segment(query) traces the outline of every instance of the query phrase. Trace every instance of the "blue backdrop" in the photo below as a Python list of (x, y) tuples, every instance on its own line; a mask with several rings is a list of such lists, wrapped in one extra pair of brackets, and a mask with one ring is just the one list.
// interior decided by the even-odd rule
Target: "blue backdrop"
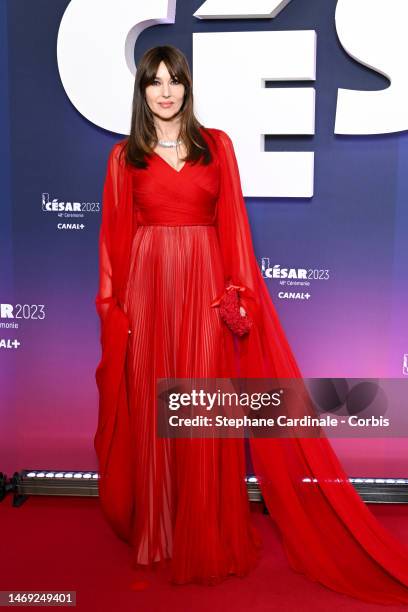
[[(0, 470), (12, 470), (24, 467), (95, 468), (92, 440), (97, 418), (97, 397), (94, 374), (99, 357), (99, 328), (94, 306), (97, 283), (97, 243), (101, 212), (88, 212), (82, 230), (57, 230), (58, 214), (42, 211), (43, 197), (63, 201), (100, 202), (108, 152), (121, 135), (109, 133), (93, 125), (77, 111), (66, 96), (59, 77), (56, 58), (57, 32), (69, 0), (0, 0), (0, 59), (4, 94), (0, 99), (2, 212), (0, 229), (1, 269), (1, 303), (13, 305), (14, 318), (6, 317), (4, 309), (0, 320), (1, 402), (2, 429)], [(363, 377), (402, 377), (403, 354), (408, 353), (405, 307), (408, 297), (407, 268), (407, 167), (408, 146), (406, 133), (364, 137), (334, 136), (337, 87), (372, 90), (386, 88), (389, 81), (350, 58), (339, 44), (334, 23), (336, 0), (293, 0), (275, 20), (219, 20), (201, 21), (191, 17), (203, 1), (178, 1), (175, 24), (153, 26), (142, 33), (135, 47), (136, 62), (146, 49), (159, 44), (176, 44), (191, 59), (193, 32), (311, 29), (317, 30), (316, 133), (313, 137), (266, 137), (266, 150), (315, 151), (315, 196), (310, 199), (246, 198), (257, 258), (282, 267), (329, 271), (328, 279), (312, 279), (307, 300), (279, 299), (279, 281), (265, 279), (304, 376)], [(407, 475), (403, 440), (335, 441), (336, 446), (348, 472), (357, 475)]]

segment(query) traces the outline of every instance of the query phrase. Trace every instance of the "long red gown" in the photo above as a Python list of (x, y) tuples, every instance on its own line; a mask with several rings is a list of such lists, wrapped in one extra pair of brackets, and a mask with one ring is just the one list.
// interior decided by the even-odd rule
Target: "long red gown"
[[(117, 535), (132, 546), (134, 567), (170, 563), (172, 582), (215, 584), (230, 574), (244, 576), (254, 567), (261, 552), (261, 540), (251, 521), (245, 483), (244, 441), (240, 439), (204, 438), (169, 439), (156, 437), (156, 378), (239, 377), (302, 378), (256, 261), (232, 141), (224, 131), (201, 127), (214, 157), (210, 165), (186, 163), (178, 172), (156, 153), (150, 156), (147, 170), (128, 166), (119, 155), (122, 143), (117, 143), (111, 151), (104, 188), (99, 250), (99, 287), (96, 303), (101, 322), (102, 357), (96, 373), (100, 401), (95, 446), (99, 462), (99, 492), (102, 511)], [(349, 482), (326, 436), (319, 438), (250, 438), (251, 459), (270, 515), (279, 528), (290, 565), (294, 569), (336, 591), (375, 603), (408, 603), (408, 551), (375, 518)], [(247, 289), (241, 294), (244, 306), (255, 322), (248, 335), (236, 339), (211, 304), (229, 282)], [(304, 404), (288, 408), (295, 414), (315, 414), (305, 395)]]

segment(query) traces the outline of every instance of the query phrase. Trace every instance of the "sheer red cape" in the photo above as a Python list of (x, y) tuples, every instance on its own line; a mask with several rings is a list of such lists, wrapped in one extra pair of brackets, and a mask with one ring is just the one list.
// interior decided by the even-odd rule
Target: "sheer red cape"
[[(336, 591), (374, 603), (408, 603), (408, 550), (380, 524), (352, 486), (324, 433), (321, 438), (250, 438), (251, 457), (265, 503), (280, 532), (289, 563), (292, 568)], [(103, 205), (99, 244), (99, 285), (96, 304), (101, 323), (102, 356), (96, 371), (96, 379), (99, 391), (99, 420), (94, 442), (99, 464), (99, 491), (101, 506), (105, 516), (118, 536), (128, 542), (133, 508), (130, 467), (130, 433), (124, 371), (129, 325), (123, 308), (133, 233), (131, 174), (120, 152), (123, 143), (117, 143), (110, 152), (103, 194)], [(251, 331), (233, 342), (234, 359), (239, 363), (239, 376), (255, 378), (302, 378), (256, 260), (240, 179), (238, 166), (231, 139), (222, 129), (201, 129), (220, 165), (221, 181), (217, 206), (216, 225), (223, 261), (225, 282), (246, 288), (241, 294), (244, 306), (254, 321)], [(303, 404), (290, 407), (288, 412), (316, 415), (305, 397)]]

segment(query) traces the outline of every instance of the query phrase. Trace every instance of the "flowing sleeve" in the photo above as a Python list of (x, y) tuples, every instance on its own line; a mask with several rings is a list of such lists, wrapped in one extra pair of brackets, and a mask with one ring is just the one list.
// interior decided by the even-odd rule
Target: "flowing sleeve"
[(97, 295), (95, 300), (96, 308), (102, 323), (105, 321), (108, 314), (115, 303), (115, 289), (113, 281), (114, 239), (121, 195), (123, 193), (125, 176), (123, 163), (120, 160), (120, 149), (119, 142), (113, 146), (108, 159), (103, 191), (102, 204), (102, 218), (99, 235), (99, 283)]
[[(290, 565), (295, 570), (335, 590), (375, 602), (408, 602), (408, 549), (380, 524), (363, 502), (350, 482), (323, 429), (316, 426), (314, 437), (303, 437), (302, 430), (293, 429), (290, 437), (249, 437), (251, 456), (255, 473), (268, 511), (279, 527)], [(235, 343), (238, 351), (239, 376), (255, 378), (254, 390), (259, 390), (261, 379), (277, 379), (285, 385), (295, 378), (292, 390), (283, 403), (282, 414), (291, 419), (317, 417), (315, 406), (302, 379), (302, 375), (256, 260), (240, 182), (238, 166), (231, 139), (222, 130), (216, 130), (221, 181), (217, 215), (217, 230), (222, 256), (226, 283), (233, 283), (244, 289), (241, 293), (256, 319), (253, 328)], [(341, 564), (333, 558), (333, 551), (340, 541), (342, 546)]]
[(260, 269), (255, 255), (250, 226), (242, 190), (239, 169), (232, 141), (227, 133), (218, 129), (212, 129), (216, 140), (216, 153), (220, 170), (220, 187), (217, 203), (216, 226), (223, 264), (225, 288), (231, 283), (239, 288), (241, 302), (254, 323), (248, 334), (239, 338), (240, 376), (261, 377), (298, 377), (302, 376)]
[(109, 156), (103, 189), (102, 210), (102, 218), (99, 235), (99, 283), (95, 302), (101, 325), (101, 357), (95, 373), (99, 396), (98, 424), (94, 439), (94, 445), (98, 460), (99, 479), (98, 484), (100, 502), (105, 515), (118, 535), (127, 541), (130, 531), (133, 500), (131, 485), (131, 445), (125, 370), (125, 364), (129, 335), (129, 322), (124, 307), (124, 298), (128, 276), (131, 243), (132, 239), (132, 194), (130, 173), (126, 166), (124, 155), (120, 155), (122, 142), (114, 144)]
[[(216, 152), (220, 170), (220, 188), (217, 202), (216, 221), (216, 228), (223, 262), (224, 276), (224, 291), (213, 299), (211, 306), (220, 306), (222, 318), (236, 335), (243, 336), (249, 331), (254, 335), (252, 324), (242, 325), (245, 319), (259, 324), (259, 301), (256, 290), (258, 281), (256, 273), (254, 275), (251, 231), (242, 190), (238, 165), (232, 141), (228, 134), (221, 130), (213, 130), (217, 141), (217, 148)], [(246, 313), (244, 317), (239, 313), (239, 306), (243, 306)]]
[(219, 147), (218, 153), (221, 166), (220, 183), (220, 190), (217, 205), (217, 228), (220, 245), (222, 251), (226, 283), (231, 282), (235, 285), (241, 285), (245, 282), (251, 282), (249, 262), (246, 252), (251, 240), (251, 235), (249, 223), (242, 191), (238, 166), (232, 141), (226, 133), (219, 129), (218, 136)]
[(224, 293), (212, 302), (216, 304), (231, 284), (239, 290), (240, 302), (253, 322), (250, 332), (239, 338), (240, 367), (241, 375), (250, 376), (270, 376), (272, 371), (274, 376), (278, 376), (289, 367), (293, 375), (301, 375), (292, 354), (283, 329), (256, 260), (249, 221), (242, 189), (238, 164), (232, 141), (227, 133), (218, 129), (213, 131), (217, 143), (216, 151), (220, 172), (220, 185), (217, 203), (216, 220), (216, 227), (223, 263), (225, 288)]

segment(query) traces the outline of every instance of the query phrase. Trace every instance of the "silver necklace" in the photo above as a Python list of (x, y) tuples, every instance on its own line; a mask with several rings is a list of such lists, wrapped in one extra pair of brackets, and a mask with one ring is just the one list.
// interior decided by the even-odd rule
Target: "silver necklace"
[(169, 148), (176, 147), (182, 144), (182, 140), (180, 139), (176, 141), (166, 140), (158, 140), (158, 144), (163, 147)]

